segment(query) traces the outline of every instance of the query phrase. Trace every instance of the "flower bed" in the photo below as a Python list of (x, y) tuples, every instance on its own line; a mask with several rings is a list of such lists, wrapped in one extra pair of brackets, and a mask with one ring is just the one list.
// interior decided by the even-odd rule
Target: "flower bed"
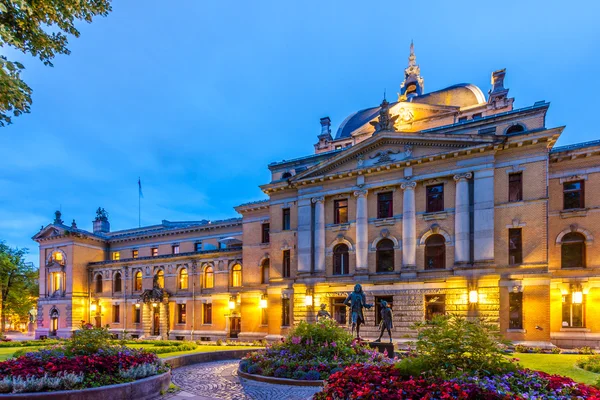
[(526, 370), (488, 377), (466, 376), (445, 381), (434, 378), (404, 378), (399, 369), (392, 366), (354, 365), (330, 376), (323, 391), (315, 395), (314, 400), (361, 399), (438, 399), (487, 399), (492, 400), (525, 399), (535, 400), (548, 399), (585, 399), (596, 400), (600, 399), (600, 390), (575, 382), (568, 378)]
[(245, 373), (280, 378), (285, 378), (299, 380), (322, 380), (350, 365), (358, 363), (381, 365), (394, 363), (391, 359), (353, 340), (351, 336), (342, 328), (338, 327), (334, 320), (322, 320), (315, 324), (301, 323), (293, 330), (283, 342), (267, 346), (265, 350), (253, 352), (240, 362), (240, 370)]

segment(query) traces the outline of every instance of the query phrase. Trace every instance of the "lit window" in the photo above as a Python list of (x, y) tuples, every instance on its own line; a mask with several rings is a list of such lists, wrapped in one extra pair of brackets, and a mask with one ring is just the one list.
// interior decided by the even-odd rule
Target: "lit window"
[(242, 266), (239, 264), (235, 264), (232, 270), (232, 286), (235, 287), (241, 287), (242, 285)]
[(214, 288), (214, 271), (212, 267), (208, 265), (205, 269), (204, 276), (204, 283), (205, 283), (204, 287), (207, 289)]
[(60, 291), (62, 286), (62, 277), (60, 272), (56, 272), (52, 274), (53, 282), (53, 291)]
[(579, 294), (581, 292), (577, 292), (581, 297), (580, 299), (575, 299), (574, 293), (563, 295), (562, 312), (562, 326), (566, 328), (581, 328), (585, 327), (585, 317), (584, 313), (585, 307), (585, 296)]
[(431, 320), (439, 315), (445, 315), (445, 295), (425, 295), (425, 320)]
[(154, 247), (152, 248), (151, 249), (151, 255), (154, 257), (158, 256), (158, 248)]
[(179, 289), (188, 289), (188, 272), (186, 268), (182, 268), (179, 274)]
[(120, 252), (118, 251), (116, 251), (112, 253), (112, 260), (116, 261), (119, 260), (120, 260)]
[(172, 254), (179, 254), (180, 250), (180, 246), (178, 245), (173, 245), (172, 248)]
[(348, 222), (348, 201), (346, 198), (341, 200), (334, 200), (334, 224), (343, 224)]
[(63, 253), (59, 251), (56, 251), (52, 253), (52, 259), (56, 262), (60, 264), (64, 264), (64, 260)]
[(186, 304), (177, 304), (178, 312), (177, 310), (178, 318), (178, 324), (185, 324), (186, 322)]
[(141, 271), (137, 271), (135, 274), (134, 279), (134, 290), (137, 291), (141, 291), (142, 289), (142, 273)]
[(156, 275), (157, 279), (158, 286), (161, 288), (164, 288), (164, 272), (163, 270), (159, 270)]
[(138, 257), (138, 250), (132, 250), (132, 258), (137, 259)]
[(141, 321), (141, 307), (137, 307), (139, 306), (139, 303), (136, 307), (136, 305), (132, 306), (134, 307), (134, 323), (139, 324)]

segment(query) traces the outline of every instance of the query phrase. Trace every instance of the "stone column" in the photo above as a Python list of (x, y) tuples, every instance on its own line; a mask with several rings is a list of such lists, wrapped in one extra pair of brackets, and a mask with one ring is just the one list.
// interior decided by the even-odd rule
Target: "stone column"
[(415, 198), (415, 192), (416, 182), (407, 182), (400, 184), (403, 191), (403, 214), (402, 227), (402, 254), (403, 268), (408, 269), (416, 267), (416, 221)]
[(356, 270), (368, 270), (368, 222), (367, 197), (367, 190), (356, 190), (353, 195), (357, 198), (356, 211)]
[(298, 273), (302, 274), (311, 273), (312, 247), (312, 238), (311, 219), (312, 215), (311, 206), (311, 199), (302, 199), (298, 201)]
[(315, 206), (314, 213), (315, 211), (314, 234), (314, 264), (315, 272), (325, 272), (325, 251), (326, 247), (325, 234), (325, 217), (324, 196), (312, 198), (312, 202)]
[(159, 317), (160, 335), (164, 341), (169, 339), (169, 304), (167, 299), (166, 299), (158, 305), (160, 312)]
[(474, 172), (474, 262), (493, 262), (494, 258), (494, 168)]
[(143, 333), (144, 337), (148, 337), (151, 336), (152, 330), (152, 321), (153, 323), (152, 314), (152, 305), (148, 303), (142, 303), (141, 308), (142, 306), (142, 325)]
[(456, 183), (455, 206), (455, 263), (466, 263), (470, 262), (470, 230), (469, 207), (469, 192), (468, 179), (472, 178), (472, 173), (464, 173), (453, 176)]

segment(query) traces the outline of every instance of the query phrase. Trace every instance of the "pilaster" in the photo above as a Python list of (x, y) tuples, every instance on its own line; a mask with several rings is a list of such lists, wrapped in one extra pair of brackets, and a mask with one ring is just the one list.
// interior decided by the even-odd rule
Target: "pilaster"
[(368, 268), (368, 222), (367, 197), (367, 190), (356, 190), (353, 195), (357, 198), (356, 213), (356, 271), (366, 271)]
[(416, 268), (416, 220), (415, 197), (415, 192), (416, 182), (406, 182), (401, 184), (401, 188), (403, 191), (403, 209), (402, 232), (402, 254), (403, 268), (407, 269)]

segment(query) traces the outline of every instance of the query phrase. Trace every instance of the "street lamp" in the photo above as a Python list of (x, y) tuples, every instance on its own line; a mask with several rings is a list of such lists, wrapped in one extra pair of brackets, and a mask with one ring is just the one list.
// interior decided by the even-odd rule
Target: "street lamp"
[(308, 308), (309, 307), (313, 306), (313, 293), (312, 289), (307, 289), (305, 296), (305, 304)]

